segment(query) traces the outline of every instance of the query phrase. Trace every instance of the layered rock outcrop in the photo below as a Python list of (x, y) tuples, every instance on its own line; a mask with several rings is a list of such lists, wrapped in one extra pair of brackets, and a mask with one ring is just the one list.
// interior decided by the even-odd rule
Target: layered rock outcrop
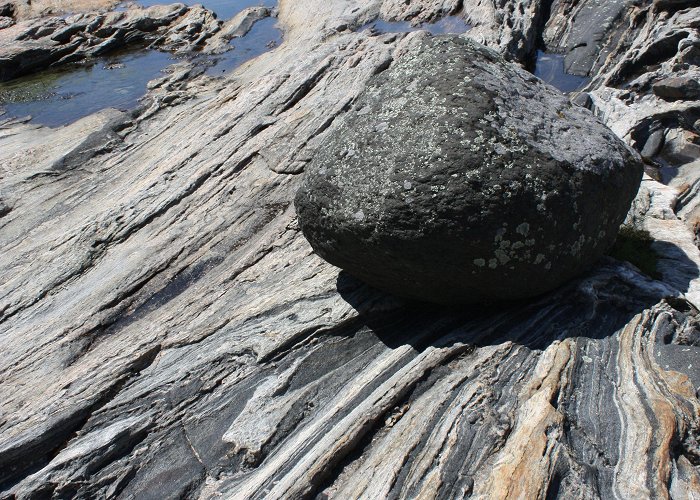
[[(696, 184), (680, 195), (685, 166), (667, 187), (645, 177), (633, 217), (655, 237), (658, 280), (645, 276), (630, 264), (609, 259), (582, 278), (538, 300), (510, 307), (455, 309), (410, 304), (365, 286), (316, 256), (302, 235), (291, 203), (305, 168), (374, 76), (398, 62), (420, 35), (355, 33), (346, 27), (365, 23), (382, 10), (382, 1), (281, 0), (279, 17), (286, 42), (219, 81), (203, 77), (183, 81), (134, 113), (104, 112), (55, 130), (3, 118), (0, 131), (0, 497), (143, 498), (425, 497), (692, 498), (698, 495), (699, 432), (698, 251), (686, 215), (698, 200)], [(634, 76), (613, 67), (624, 59), (633, 69), (663, 33), (695, 32), (686, 13), (665, 11), (629, 25), (621, 47), (606, 45), (617, 84), (596, 80), (589, 89), (593, 109), (630, 146), (645, 142), (652, 124), (666, 136), (693, 117), (695, 102), (655, 99), (649, 84), (638, 91), (625, 86)], [(463, 3), (470, 16), (490, 11), (471, 32), (504, 53), (526, 38), (527, 6), (541, 10), (544, 2), (469, 2)], [(678, 43), (646, 71), (661, 80), (691, 47)], [(170, 91), (190, 96), (177, 105), (158, 105), (172, 101)], [(413, 0), (425, 8), (450, 2)], [(630, 6), (622, 17), (633, 20), (638, 6)]]

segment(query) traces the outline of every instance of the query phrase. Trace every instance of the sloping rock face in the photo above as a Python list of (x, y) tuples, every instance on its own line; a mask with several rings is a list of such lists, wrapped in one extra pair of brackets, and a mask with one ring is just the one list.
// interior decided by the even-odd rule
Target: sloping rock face
[(667, 101), (686, 100), (696, 101), (700, 99), (700, 73), (692, 74), (684, 77), (672, 77), (661, 80), (653, 84), (653, 90), (656, 95)]
[(553, 0), (549, 17), (542, 35), (547, 49), (553, 52), (566, 53), (565, 68), (568, 73), (587, 76), (595, 69), (599, 69), (629, 22), (628, 12), (632, 3), (627, 0), (610, 0), (603, 3), (583, 0)]
[[(677, 205), (678, 189), (645, 178), (633, 214), (657, 239), (659, 280), (648, 279), (631, 265), (610, 259), (560, 290), (526, 304), (465, 309), (410, 304), (367, 287), (316, 256), (300, 232), (292, 201), (303, 171), (375, 74), (398, 63), (420, 36), (355, 32), (338, 27), (362, 24), (382, 9), (382, 1), (282, 0), (279, 15), (286, 42), (221, 81), (203, 78), (179, 82), (176, 91), (189, 97), (175, 106), (168, 92), (134, 113), (105, 112), (56, 130), (3, 120), (0, 134), (0, 498), (300, 498), (473, 497), (482, 498), (697, 498), (700, 429), (697, 266), (700, 253)], [(629, 74), (618, 71), (620, 88), (601, 83), (590, 91), (598, 113), (629, 145), (645, 138), (643, 120), (672, 112), (673, 121), (663, 121), (664, 131), (692, 108), (688, 101), (646, 103), (646, 92), (624, 98)], [(519, 37), (520, 2), (502, 2), (503, 18), (477, 27), (489, 46), (502, 50)], [(649, 13), (648, 22), (631, 27), (625, 38), (649, 48), (657, 30), (689, 30), (687, 16)], [(647, 52), (622, 48), (614, 61), (635, 61)], [(414, 0), (427, 14), (438, 2)], [(469, 13), (484, 2), (464, 2)]]
[(531, 297), (552, 289), (591, 266), (610, 248), (642, 179), (642, 164), (631, 150), (586, 110), (574, 106), (562, 95), (488, 49), (459, 37), (425, 38), (391, 68), (373, 80), (368, 90), (358, 99), (354, 110), (329, 138), (306, 170), (305, 178), (295, 200), (301, 230), (321, 257), (372, 285), (396, 295), (439, 303), (458, 303)]

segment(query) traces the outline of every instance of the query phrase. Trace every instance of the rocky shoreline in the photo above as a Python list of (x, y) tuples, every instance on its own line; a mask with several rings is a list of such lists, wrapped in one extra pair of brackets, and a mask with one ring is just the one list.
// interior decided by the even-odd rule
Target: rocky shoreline
[[(277, 14), (285, 42), (220, 79), (184, 70), (152, 85), (143, 107), (127, 113), (108, 109), (56, 130), (10, 119), (0, 123), (0, 477), (0, 498), (70, 497), (153, 498), (441, 497), (688, 498), (700, 494), (699, 307), (700, 251), (697, 246), (698, 130), (700, 103), (695, 96), (700, 9), (684, 2), (612, 2), (601, 12), (592, 1), (565, 2), (509, 1), (505, 5), (454, 0), (328, 2), (320, 0), (281, 0)], [(567, 50), (568, 66), (593, 78), (583, 93), (572, 96), (645, 157), (647, 172), (626, 223), (651, 234), (656, 276), (647, 276), (632, 264), (607, 257), (593, 271), (555, 291), (530, 302), (469, 309), (419, 305), (373, 290), (316, 257), (301, 233), (292, 202), (305, 169), (328, 135), (340, 126), (368, 83), (419, 43), (425, 33), (387, 34), (356, 30), (378, 16), (418, 24), (457, 14), (473, 27), (466, 35), (526, 67), (541, 42), (550, 50)], [(170, 21), (143, 38), (173, 49), (208, 46), (224, 29), (221, 20), (189, 25), (190, 16), (209, 19), (201, 8), (158, 7)], [(47, 23), (57, 33), (59, 21), (43, 19), (0, 29), (0, 38)], [(68, 44), (81, 57), (111, 38), (98, 41), (86, 36)], [(143, 10), (98, 15), (105, 19), (132, 19)]]
[(0, 31), (0, 81), (12, 79), (48, 68), (84, 61), (132, 46), (145, 46), (175, 53), (185, 54), (195, 52), (206, 54), (218, 54), (231, 50), (229, 43), (232, 39), (244, 36), (252, 27), (255, 22), (271, 15), (270, 9), (262, 7), (246, 9), (232, 19), (225, 22), (217, 19), (215, 14), (198, 5), (193, 7), (175, 3), (170, 5), (158, 5), (147, 8), (136, 7), (121, 11), (85, 13), (64, 17), (40, 18), (17, 23)]

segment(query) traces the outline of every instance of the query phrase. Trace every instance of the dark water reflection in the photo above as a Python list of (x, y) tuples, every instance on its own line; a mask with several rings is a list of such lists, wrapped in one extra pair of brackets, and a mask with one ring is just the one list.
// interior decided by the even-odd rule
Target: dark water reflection
[(590, 81), (590, 78), (567, 74), (564, 69), (564, 63), (565, 55), (547, 53), (538, 49), (533, 74), (563, 92), (568, 93), (580, 90)]
[(214, 76), (222, 75), (233, 70), (245, 62), (258, 56), (282, 43), (283, 38), (282, 33), (277, 26), (277, 19), (273, 18), (266, 18), (256, 22), (246, 36), (240, 38), (234, 39), (230, 42), (233, 49), (213, 59), (214, 65), (207, 70), (207, 74)]

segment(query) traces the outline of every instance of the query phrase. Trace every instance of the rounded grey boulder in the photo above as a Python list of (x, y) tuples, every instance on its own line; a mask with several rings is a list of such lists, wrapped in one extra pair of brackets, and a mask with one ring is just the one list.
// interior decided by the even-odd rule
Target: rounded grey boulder
[(566, 97), (489, 49), (461, 37), (449, 36), (422, 39), (385, 71), (374, 78), (339, 127), (332, 132), (307, 169), (295, 199), (300, 228), (319, 256), (375, 287), (400, 296), (438, 303), (465, 303), (530, 297), (551, 290), (590, 267), (608, 250), (640, 184), (643, 169), (638, 157), (588, 111), (570, 104)]

